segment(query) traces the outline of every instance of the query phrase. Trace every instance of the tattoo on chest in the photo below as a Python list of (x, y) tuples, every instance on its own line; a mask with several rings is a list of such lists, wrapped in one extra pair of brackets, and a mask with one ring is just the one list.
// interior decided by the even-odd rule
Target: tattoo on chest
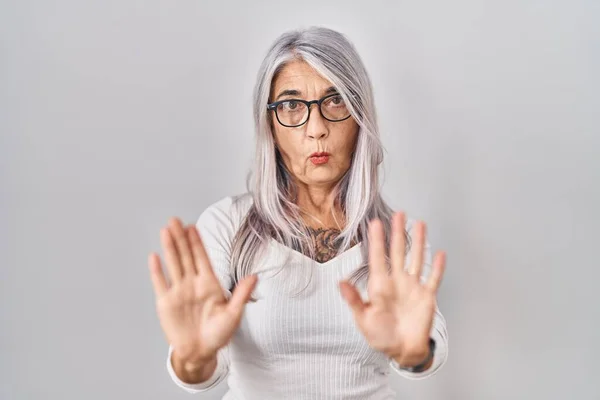
[[(315, 261), (322, 263), (329, 261), (335, 257), (340, 246), (340, 242), (336, 242), (335, 240), (341, 232), (340, 230), (333, 228), (308, 228), (310, 235), (315, 247)], [(307, 254), (305, 255), (309, 256), (311, 255)]]

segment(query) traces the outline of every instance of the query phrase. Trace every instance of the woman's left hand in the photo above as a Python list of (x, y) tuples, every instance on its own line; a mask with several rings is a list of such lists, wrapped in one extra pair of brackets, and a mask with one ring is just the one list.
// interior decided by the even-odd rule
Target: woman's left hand
[(358, 326), (371, 347), (384, 353), (402, 366), (411, 366), (420, 363), (429, 353), (429, 339), (436, 308), (436, 296), (445, 268), (445, 253), (440, 251), (434, 258), (431, 272), (426, 282), (422, 283), (420, 279), (422, 271), (425, 246), (425, 225), (422, 221), (415, 223), (411, 246), (412, 260), (410, 267), (405, 270), (405, 239), (404, 230), (406, 219), (404, 212), (394, 214), (392, 221), (392, 233), (390, 243), (390, 257), (391, 269), (389, 273), (385, 257), (385, 243), (383, 226), (380, 220), (372, 220), (369, 225), (369, 276), (367, 289), (369, 301), (363, 302), (358, 290), (347, 281), (339, 282), (342, 295), (351, 308)]

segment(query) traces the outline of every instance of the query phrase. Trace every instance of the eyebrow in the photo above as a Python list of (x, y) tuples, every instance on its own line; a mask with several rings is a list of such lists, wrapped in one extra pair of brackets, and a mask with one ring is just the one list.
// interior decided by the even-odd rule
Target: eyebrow
[[(288, 89), (281, 91), (275, 100), (277, 100), (280, 98), (284, 96), (299, 96), (303, 93), (299, 90), (295, 89)], [(327, 88), (324, 93), (325, 95), (329, 94), (336, 93), (338, 92), (336, 88), (334, 86), (330, 86), (332, 87)]]

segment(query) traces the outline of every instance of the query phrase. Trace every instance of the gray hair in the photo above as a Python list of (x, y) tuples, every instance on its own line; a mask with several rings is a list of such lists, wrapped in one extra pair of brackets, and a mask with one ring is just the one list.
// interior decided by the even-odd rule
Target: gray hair
[[(335, 197), (345, 216), (344, 227), (337, 239), (341, 241), (338, 255), (349, 249), (354, 241), (362, 241), (362, 263), (349, 279), (355, 282), (368, 275), (368, 239), (367, 230), (369, 220), (377, 218), (383, 222), (386, 240), (389, 246), (392, 211), (380, 196), (379, 165), (383, 159), (383, 147), (380, 140), (371, 82), (363, 63), (354, 47), (343, 34), (324, 27), (311, 28), (290, 31), (281, 35), (270, 48), (259, 69), (253, 97), (256, 140), (255, 164), (247, 182), (248, 190), (252, 195), (253, 203), (234, 239), (232, 246), (231, 268), (235, 283), (252, 273), (256, 259), (271, 237), (287, 246), (314, 255), (315, 250), (295, 200), (296, 188), (275, 145), (272, 129), (272, 120), (266, 106), (269, 101), (272, 83), (286, 64), (293, 60), (301, 59), (334, 85), (346, 103), (353, 117), (360, 127), (350, 168), (335, 187)], [(411, 239), (405, 230), (407, 252)]]

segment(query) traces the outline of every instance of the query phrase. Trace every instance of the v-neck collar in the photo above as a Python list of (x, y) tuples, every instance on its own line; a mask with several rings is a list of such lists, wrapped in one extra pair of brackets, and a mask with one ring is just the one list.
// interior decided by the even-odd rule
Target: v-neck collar
[(323, 263), (321, 263), (294, 249), (291, 248), (279, 242), (274, 238), (270, 238), (270, 244), (277, 246), (286, 250), (299, 257), (314, 263), (320, 267), (328, 266), (328, 264), (336, 262), (344, 258), (350, 254), (361, 248), (362, 241), (356, 244), (342, 253), (327, 261)]

